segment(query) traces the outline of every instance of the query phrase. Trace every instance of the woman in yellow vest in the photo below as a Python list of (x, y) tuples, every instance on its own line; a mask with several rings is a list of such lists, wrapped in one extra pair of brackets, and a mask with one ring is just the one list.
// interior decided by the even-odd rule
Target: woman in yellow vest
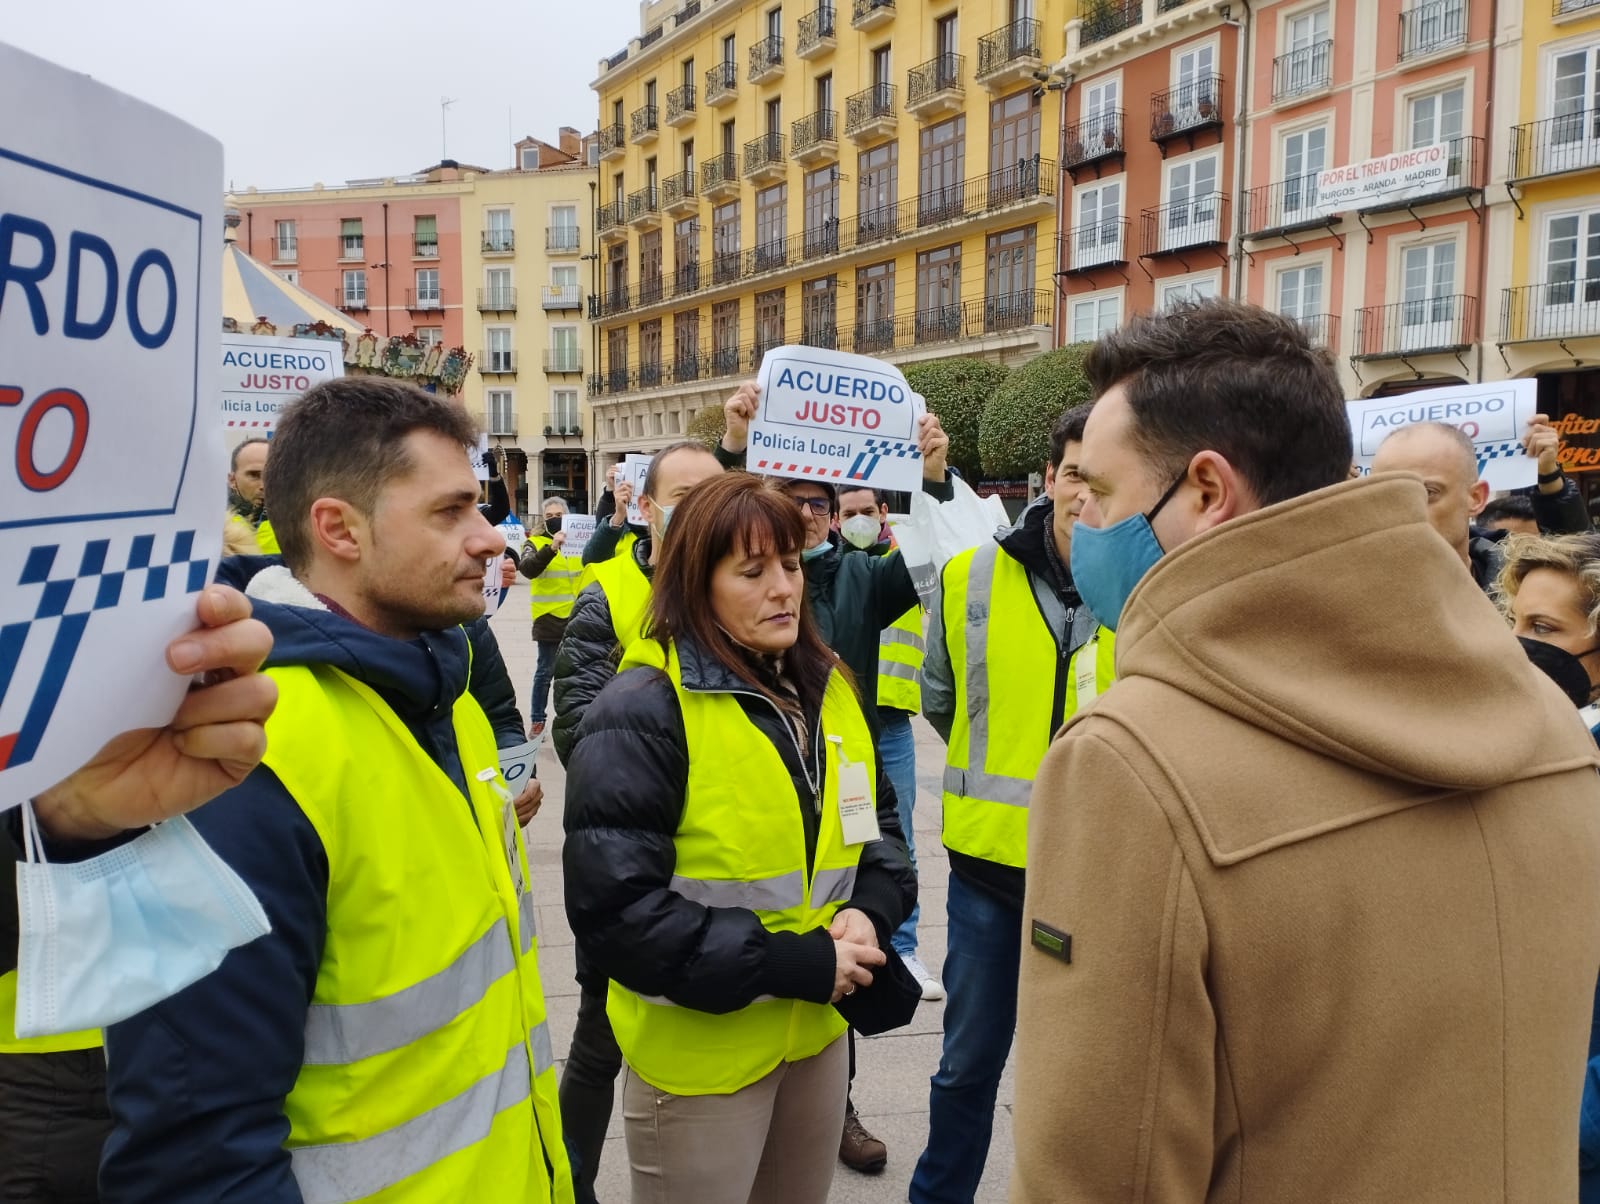
[(805, 608), (802, 519), (792, 501), (772, 483), (732, 472), (697, 486), (678, 507), (656, 569), (649, 626), (583, 720), (569, 763), (564, 863), (569, 919), (587, 958), (611, 979), (607, 1010), (626, 1063), (623, 1102), (634, 1202), (821, 1204), (826, 1201), (846, 1106), (846, 1025), (910, 980), (884, 971), (890, 935), (915, 902), (915, 881), (854, 681), (818, 635)]

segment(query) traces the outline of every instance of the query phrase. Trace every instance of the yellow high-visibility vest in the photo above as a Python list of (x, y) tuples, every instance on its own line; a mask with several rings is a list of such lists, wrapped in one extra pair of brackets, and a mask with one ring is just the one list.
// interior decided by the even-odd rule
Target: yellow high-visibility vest
[(271, 523), (269, 519), (263, 519), (256, 529), (256, 537), (264, 555), (281, 555), (281, 550)]
[(27, 1038), (19, 1038), (15, 1031), (18, 971), (14, 969), (0, 976), (0, 1054), (36, 1054), (87, 1050), (99, 1048), (103, 1045), (101, 1030), (92, 1030)]
[[(558, 549), (544, 571), (530, 581), (531, 616), (535, 621), (546, 615), (553, 615), (563, 620), (569, 617), (579, 589), (578, 583), (585, 570), (580, 556)], [(542, 549), (554, 543), (549, 535), (530, 536), (527, 543), (536, 549)]]
[(913, 607), (880, 633), (877, 673), (876, 701), (878, 705), (913, 713), (921, 711), (920, 672), (925, 658), (924, 613), (920, 605)]
[(591, 583), (598, 583), (605, 595), (618, 646), (625, 650), (642, 635), (651, 597), (651, 583), (631, 553), (587, 565), (580, 580), (579, 593)]

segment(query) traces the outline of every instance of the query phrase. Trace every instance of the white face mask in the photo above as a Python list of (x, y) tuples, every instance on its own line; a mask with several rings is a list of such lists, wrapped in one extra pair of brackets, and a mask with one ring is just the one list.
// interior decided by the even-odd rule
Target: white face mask
[(859, 549), (865, 549), (872, 546), (878, 542), (881, 528), (880, 523), (872, 515), (852, 515), (840, 523), (840, 533), (850, 544)]
[(177, 993), (214, 970), (230, 950), (271, 931), (264, 909), (246, 884), (206, 843), (185, 816), (166, 820), (126, 845), (80, 863), (46, 863), (30, 804), (23, 804), (25, 861), (16, 866), (20, 928), (15, 1031), (20, 1038), (98, 1028), (123, 1020)]

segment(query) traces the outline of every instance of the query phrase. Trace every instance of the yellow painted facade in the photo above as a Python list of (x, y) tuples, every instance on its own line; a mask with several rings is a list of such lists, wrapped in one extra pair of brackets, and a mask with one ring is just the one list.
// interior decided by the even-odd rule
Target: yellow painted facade
[(719, 404), (739, 379), (753, 377), (767, 346), (808, 342), (902, 362), (963, 354), (1017, 363), (1052, 345), (1060, 92), (1047, 86), (1047, 67), (1062, 54), (1062, 21), (1037, 19), (1027, 0), (839, 0), (836, 8), (814, 0), (660, 0), (644, 9), (642, 35), (604, 64), (595, 83), (600, 117), (599, 290), (594, 302), (596, 362), (589, 379), (601, 469), (626, 450), (651, 450), (682, 436), (695, 413)]

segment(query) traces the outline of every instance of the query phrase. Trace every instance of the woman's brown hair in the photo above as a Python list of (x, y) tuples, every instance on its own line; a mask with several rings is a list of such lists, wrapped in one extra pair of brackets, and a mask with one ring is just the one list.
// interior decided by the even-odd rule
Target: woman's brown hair
[[(804, 521), (795, 502), (773, 480), (734, 470), (711, 478), (692, 489), (675, 508), (652, 580), (651, 610), (644, 634), (664, 645), (685, 637), (731, 670), (748, 685), (782, 707), (786, 703), (758, 673), (753, 655), (734, 642), (717, 622), (710, 603), (712, 576), (723, 558), (741, 548), (749, 555), (799, 556), (806, 540)], [(797, 640), (783, 656), (786, 669), (808, 713), (820, 707), (830, 672), (837, 666), (849, 681), (850, 673), (821, 639), (801, 588)]]

